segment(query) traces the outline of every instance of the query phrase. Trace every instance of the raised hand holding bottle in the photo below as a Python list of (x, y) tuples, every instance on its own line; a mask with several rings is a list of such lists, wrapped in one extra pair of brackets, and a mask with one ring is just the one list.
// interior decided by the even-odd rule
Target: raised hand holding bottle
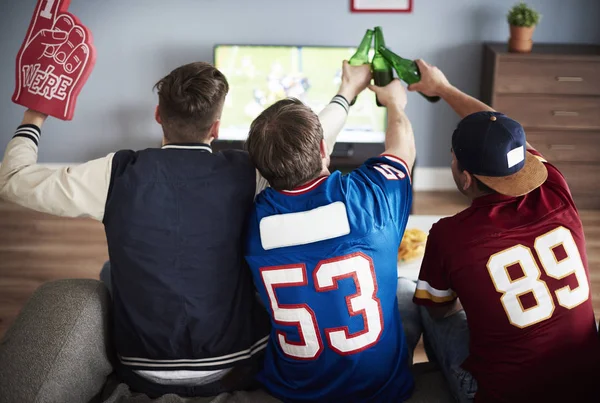
[[(393, 67), (396, 71), (400, 79), (408, 84), (415, 84), (421, 80), (421, 75), (417, 64), (412, 60), (402, 58), (384, 46), (376, 47), (376, 49)], [(435, 96), (431, 97), (421, 93), (420, 94), (430, 102), (434, 103), (439, 101), (441, 97)]]
[[(358, 49), (348, 62), (351, 66), (358, 66), (366, 64), (369, 64), (369, 52), (371, 48), (372, 38), (373, 40), (374, 30), (368, 29), (365, 34)], [(356, 101), (356, 97), (351, 101), (350, 105), (354, 105)]]

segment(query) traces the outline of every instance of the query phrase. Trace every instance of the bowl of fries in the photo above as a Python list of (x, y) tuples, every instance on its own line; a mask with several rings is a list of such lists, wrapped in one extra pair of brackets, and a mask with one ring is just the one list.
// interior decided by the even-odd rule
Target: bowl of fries
[(422, 257), (424, 254), (427, 237), (427, 233), (417, 228), (409, 228), (411, 229), (406, 229), (398, 251), (398, 263), (406, 263)]

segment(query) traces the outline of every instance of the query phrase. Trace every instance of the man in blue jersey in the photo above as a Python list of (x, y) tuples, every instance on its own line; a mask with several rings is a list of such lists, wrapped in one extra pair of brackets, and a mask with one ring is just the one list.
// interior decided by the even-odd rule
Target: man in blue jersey
[(245, 254), (261, 297), (269, 311), (273, 328), (266, 352), (265, 365), (258, 378), (273, 395), (286, 402), (399, 402), (409, 398), (415, 383), (409, 369), (412, 353), (420, 335), (419, 319), (407, 326), (407, 318), (419, 318), (411, 301), (414, 283), (397, 279), (397, 250), (406, 226), (412, 200), (410, 171), (415, 159), (415, 145), (411, 125), (403, 110), (407, 101), (405, 88), (396, 80), (386, 87), (370, 87), (389, 111), (385, 153), (370, 159), (348, 175), (329, 171), (329, 154), (317, 116), (298, 100), (289, 99), (278, 102), (263, 112), (252, 124), (247, 144), (252, 161), (271, 186), (257, 197), (250, 219)]

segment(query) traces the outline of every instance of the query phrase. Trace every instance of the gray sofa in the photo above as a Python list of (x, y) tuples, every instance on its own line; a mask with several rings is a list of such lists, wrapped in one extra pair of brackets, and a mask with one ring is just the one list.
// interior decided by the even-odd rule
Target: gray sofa
[[(48, 402), (65, 403), (75, 402), (106, 403), (180, 403), (184, 402), (203, 403), (273, 403), (280, 402), (263, 391), (223, 394), (213, 398), (192, 398), (186, 399), (173, 395), (167, 395), (153, 400), (144, 395), (131, 393), (126, 384), (121, 384), (114, 378), (113, 371), (114, 353), (111, 348), (109, 333), (109, 296), (105, 286), (100, 281), (79, 279), (54, 281), (41, 286), (30, 299), (0, 344), (0, 403)], [(416, 391), (408, 402), (413, 403), (452, 402), (449, 391), (440, 372), (429, 364), (418, 364), (413, 367), (416, 379)]]

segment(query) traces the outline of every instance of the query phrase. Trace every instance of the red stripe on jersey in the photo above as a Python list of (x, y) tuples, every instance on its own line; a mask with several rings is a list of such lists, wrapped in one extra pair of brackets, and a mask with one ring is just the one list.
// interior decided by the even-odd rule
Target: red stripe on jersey
[(409, 177), (409, 179), (412, 184), (412, 180), (411, 175), (412, 175), (411, 171), (408, 167), (408, 165), (405, 161), (400, 158), (390, 154), (385, 154), (385, 153), (380, 155), (380, 157), (384, 157), (403, 166), (405, 169)]
[(311, 181), (306, 184), (296, 188), (292, 190), (284, 190), (278, 191), (281, 193), (288, 195), (298, 195), (306, 193), (312, 190), (317, 187), (329, 177), (327, 176), (323, 176)]

